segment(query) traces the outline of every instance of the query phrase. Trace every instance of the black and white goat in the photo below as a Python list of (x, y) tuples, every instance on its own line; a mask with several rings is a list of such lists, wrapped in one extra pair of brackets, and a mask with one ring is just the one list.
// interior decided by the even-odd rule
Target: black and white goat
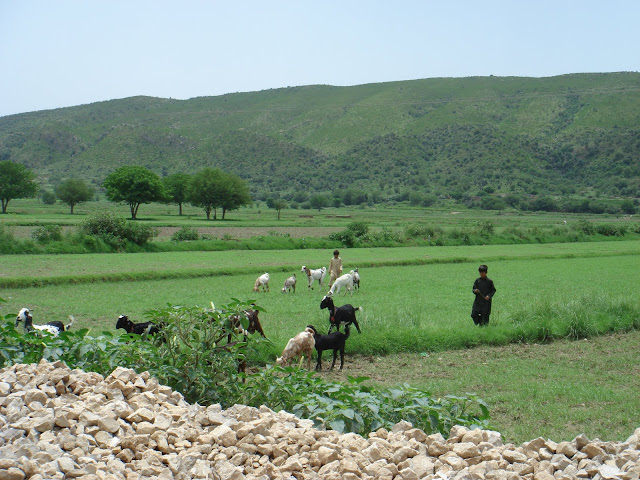
[(337, 353), (340, 352), (340, 370), (343, 370), (345, 345), (350, 333), (349, 325), (345, 325), (345, 333), (338, 332), (334, 332), (326, 335), (322, 335), (318, 333), (316, 328), (312, 325), (308, 325), (307, 328), (313, 330), (314, 334), (315, 346), (317, 353), (317, 358), (316, 371), (322, 371), (322, 352), (326, 350), (333, 350), (333, 361), (331, 367), (333, 371), (337, 358)]
[(22, 308), (19, 312), (16, 319), (16, 327), (22, 322), (24, 322), (24, 328), (26, 332), (34, 331), (35, 330), (48, 333), (56, 337), (60, 332), (68, 330), (72, 325), (75, 319), (72, 315), (69, 315), (70, 323), (65, 326), (61, 321), (51, 321), (43, 325), (33, 324), (33, 319), (28, 308)]
[(124, 329), (127, 333), (131, 333), (140, 335), (145, 334), (153, 335), (159, 333), (159, 327), (154, 323), (149, 321), (147, 322), (135, 323), (128, 319), (127, 315), (120, 315), (116, 323), (116, 329)]
[(330, 325), (328, 333), (330, 333), (335, 327), (338, 332), (341, 325), (349, 325), (354, 324), (358, 332), (361, 333), (359, 325), (356, 318), (356, 311), (361, 311), (363, 310), (361, 306), (356, 308), (350, 304), (346, 304), (339, 307), (335, 306), (331, 296), (326, 295), (322, 300), (320, 305), (320, 309), (328, 308), (330, 315)]
[(353, 269), (355, 270), (350, 271), (351, 276), (352, 274), (353, 280), (353, 287), (354, 291), (359, 290), (360, 282), (360, 278), (358, 270), (358, 268)]

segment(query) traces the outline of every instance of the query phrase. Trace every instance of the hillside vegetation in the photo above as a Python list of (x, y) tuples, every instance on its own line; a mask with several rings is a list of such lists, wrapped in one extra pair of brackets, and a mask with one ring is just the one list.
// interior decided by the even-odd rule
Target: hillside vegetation
[(65, 178), (78, 176), (99, 185), (119, 165), (142, 165), (163, 176), (177, 172), (194, 173), (205, 167), (216, 167), (246, 179), (256, 200), (280, 194), (285, 199), (341, 189), (366, 192), (368, 201), (405, 199), (409, 190), (439, 196), (460, 196), (486, 193), (528, 195), (594, 195), (640, 197), (640, 73), (610, 73), (602, 74), (575, 74), (544, 78), (494, 77), (442, 78), (340, 87), (321, 85), (278, 89), (181, 100), (135, 97), (67, 108), (0, 117), (0, 160), (17, 161), (38, 172), (41, 183), (54, 185)]

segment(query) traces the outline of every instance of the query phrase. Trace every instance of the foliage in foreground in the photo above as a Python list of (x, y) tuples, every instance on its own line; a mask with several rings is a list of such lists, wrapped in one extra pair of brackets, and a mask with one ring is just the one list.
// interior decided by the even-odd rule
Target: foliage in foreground
[(244, 329), (249, 325), (243, 311), (257, 306), (235, 301), (231, 305), (220, 308), (185, 307), (171, 306), (148, 313), (150, 320), (162, 326), (161, 333), (154, 338), (120, 335), (107, 332), (92, 337), (87, 329), (62, 332), (57, 337), (33, 332), (25, 333), (16, 330), (13, 324), (14, 315), (7, 315), (5, 324), (0, 327), (0, 366), (18, 363), (36, 363), (43, 359), (49, 361), (63, 360), (68, 366), (107, 375), (118, 366), (132, 368), (139, 372), (146, 370), (162, 383), (183, 394), (188, 401), (205, 405), (219, 403), (225, 407), (238, 403), (256, 406), (265, 405), (276, 411), (287, 410), (303, 418), (311, 418), (318, 427), (362, 434), (381, 428), (387, 428), (404, 419), (428, 433), (439, 432), (446, 436), (453, 425), (488, 427), (489, 411), (484, 402), (476, 396), (433, 398), (426, 392), (406, 386), (382, 390), (363, 385), (366, 378), (349, 379), (348, 383), (328, 382), (310, 372), (295, 368), (268, 367), (248, 375), (237, 373), (237, 366), (252, 350), (257, 341), (250, 337), (245, 343), (244, 335), (229, 322), (231, 317), (238, 316)]

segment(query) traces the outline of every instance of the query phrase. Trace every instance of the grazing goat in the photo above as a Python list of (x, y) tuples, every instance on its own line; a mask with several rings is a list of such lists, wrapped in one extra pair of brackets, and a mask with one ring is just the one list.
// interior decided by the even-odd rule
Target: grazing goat
[(256, 280), (253, 288), (253, 292), (259, 292), (261, 286), (263, 292), (268, 292), (269, 290), (269, 285), (268, 285), (270, 277), (268, 273), (264, 273), (263, 275), (259, 276)]
[(332, 295), (339, 292), (342, 287), (345, 287), (348, 292), (352, 295), (354, 283), (354, 271), (352, 270), (351, 272), (343, 275), (337, 278), (329, 290), (328, 295)]
[(131, 333), (141, 335), (146, 333), (152, 335), (159, 333), (159, 326), (150, 321), (146, 322), (136, 323), (130, 321), (126, 315), (120, 315), (116, 323), (116, 329), (124, 329), (127, 333)]
[(293, 275), (286, 279), (284, 283), (284, 285), (281, 292), (286, 293), (292, 291), (295, 293), (296, 283), (296, 276), (294, 273)]
[(306, 273), (308, 281), (308, 289), (313, 289), (314, 280), (318, 280), (319, 285), (322, 287), (324, 286), (324, 278), (326, 275), (327, 270), (325, 266), (319, 269), (310, 269), (303, 265), (301, 271)]
[(353, 269), (355, 270), (350, 271), (350, 273), (353, 277), (353, 287), (354, 291), (359, 290), (360, 282), (360, 278), (358, 270), (358, 268)]
[(286, 366), (292, 358), (300, 357), (299, 366), (301, 366), (303, 361), (304, 355), (307, 355), (307, 369), (311, 370), (311, 358), (312, 352), (315, 346), (314, 332), (311, 328), (307, 327), (304, 331), (299, 333), (294, 337), (289, 340), (280, 357), (277, 357), (276, 362), (277, 365)]
[(359, 325), (356, 318), (356, 311), (361, 311), (363, 310), (361, 306), (356, 308), (350, 304), (346, 304), (336, 308), (332, 299), (331, 296), (326, 296), (321, 300), (320, 309), (328, 308), (330, 315), (330, 325), (328, 333), (330, 333), (334, 327), (338, 332), (341, 325), (347, 326), (353, 323), (360, 334), (361, 332)]
[(332, 371), (334, 367), (337, 359), (338, 350), (340, 353), (340, 370), (343, 370), (345, 345), (350, 333), (349, 325), (345, 325), (345, 333), (337, 332), (325, 335), (319, 334), (314, 326), (310, 325), (307, 327), (314, 331), (315, 348), (317, 352), (317, 358), (316, 371), (322, 371), (322, 352), (325, 350), (333, 350), (333, 361), (331, 367)]
[(69, 315), (70, 323), (65, 326), (61, 321), (51, 321), (46, 324), (42, 325), (33, 324), (33, 319), (28, 308), (22, 308), (17, 315), (15, 326), (17, 327), (20, 322), (24, 322), (24, 330), (28, 332), (36, 330), (42, 332), (47, 332), (55, 337), (62, 331), (68, 330), (72, 325), (75, 319), (72, 315)]

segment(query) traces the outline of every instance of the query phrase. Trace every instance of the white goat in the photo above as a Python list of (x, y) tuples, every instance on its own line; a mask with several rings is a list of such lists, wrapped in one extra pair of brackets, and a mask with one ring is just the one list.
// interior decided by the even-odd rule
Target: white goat
[(313, 284), (317, 279), (321, 287), (324, 286), (324, 278), (327, 272), (326, 266), (318, 269), (310, 269), (303, 265), (301, 271), (306, 273), (308, 281), (308, 288), (313, 290)]
[(358, 270), (358, 268), (356, 268), (349, 273), (353, 275), (353, 286), (354, 290), (359, 290), (360, 282), (360, 278)]
[(294, 273), (293, 275), (286, 279), (284, 283), (284, 285), (281, 292), (286, 293), (292, 291), (295, 293), (296, 283), (296, 276)]
[(260, 287), (262, 287), (263, 292), (269, 291), (269, 286), (268, 284), (270, 277), (268, 273), (264, 273), (264, 274), (258, 277), (255, 282), (253, 289), (254, 292), (258, 292), (260, 291)]
[(308, 327), (304, 331), (299, 333), (294, 337), (289, 340), (281, 356), (276, 358), (276, 365), (285, 366), (294, 358), (299, 357), (299, 366), (301, 366), (305, 354), (307, 357), (307, 369), (311, 370), (311, 357), (313, 350), (315, 347), (314, 330)]
[(354, 271), (352, 270), (351, 272), (343, 275), (337, 278), (329, 290), (328, 295), (331, 296), (338, 293), (342, 287), (345, 287), (347, 291), (351, 294), (353, 293), (354, 279)]
[(17, 327), (20, 322), (24, 322), (24, 329), (28, 332), (35, 330), (42, 332), (46, 332), (54, 336), (58, 336), (59, 332), (68, 330), (72, 325), (75, 319), (72, 315), (69, 315), (70, 323), (65, 326), (61, 321), (52, 321), (43, 325), (33, 324), (32, 317), (28, 308), (22, 308), (17, 315), (15, 327)]

